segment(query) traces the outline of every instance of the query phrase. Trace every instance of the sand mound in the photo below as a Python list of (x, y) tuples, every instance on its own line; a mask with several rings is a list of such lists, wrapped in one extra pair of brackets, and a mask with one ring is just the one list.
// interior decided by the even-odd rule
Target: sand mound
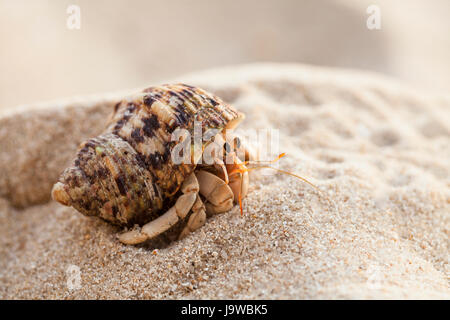
[[(319, 195), (314, 189), (289, 176), (252, 173), (250, 192), (244, 203), (246, 215), (241, 218), (237, 206), (230, 212), (211, 218), (204, 227), (187, 238), (155, 251), (148, 246), (135, 247), (121, 245), (116, 238), (116, 228), (49, 201), (49, 191), (61, 170), (67, 165), (82, 140), (101, 131), (117, 95), (94, 97), (21, 108), (0, 117), (0, 298), (253, 298), (450, 298), (448, 275), (450, 208), (450, 139), (449, 118), (450, 98), (420, 94), (378, 75), (295, 65), (277, 65), (265, 64), (212, 70), (182, 77), (177, 80), (201, 86), (214, 92), (248, 115), (242, 126), (250, 128), (272, 128), (280, 130), (281, 151), (289, 153), (279, 166), (310, 178), (331, 200)], [(78, 266), (81, 276), (80, 286), (69, 290), (72, 278), (69, 266)]]

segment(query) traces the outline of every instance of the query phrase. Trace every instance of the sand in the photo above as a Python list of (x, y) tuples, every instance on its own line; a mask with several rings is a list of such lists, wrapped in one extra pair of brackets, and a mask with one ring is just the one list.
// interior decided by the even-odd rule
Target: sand
[[(341, 299), (404, 299), (449, 299), (450, 164), (449, 97), (418, 92), (382, 75), (346, 70), (284, 64), (260, 64), (218, 69), (182, 76), (178, 80), (201, 86), (218, 94), (248, 116), (242, 126), (250, 128), (272, 128), (280, 130), (280, 149), (288, 154), (280, 163), (280, 167), (308, 178), (320, 188), (320, 193), (295, 178), (279, 174), (266, 176), (261, 172), (252, 172), (249, 194), (244, 203), (245, 215), (241, 217), (237, 206), (227, 213), (208, 219), (206, 225), (185, 239), (157, 249), (152, 245), (124, 246), (115, 238), (119, 229), (96, 219), (89, 218), (49, 200), (49, 191), (58, 174), (68, 163), (80, 141), (101, 131), (103, 122), (118, 94), (94, 96), (19, 108), (0, 117), (0, 297), (35, 299), (217, 299)], [(74, 282), (70, 268), (79, 268), (81, 282)]]

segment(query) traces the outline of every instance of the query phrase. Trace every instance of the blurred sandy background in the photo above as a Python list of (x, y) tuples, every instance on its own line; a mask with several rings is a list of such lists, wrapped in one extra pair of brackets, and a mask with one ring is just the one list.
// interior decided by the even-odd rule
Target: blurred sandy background
[[(272, 1), (263, 0), (247, 1), (218, 1), (204, 0), (166, 1), (74, 0), (68, 1), (32, 0), (0, 0), (0, 109), (11, 108), (20, 104), (36, 102), (68, 96), (134, 88), (173, 77), (186, 72), (218, 66), (262, 61), (297, 62), (337, 67), (368, 69), (397, 77), (419, 88), (446, 93), (450, 92), (450, 21), (448, 17), (450, 2), (446, 0), (348, 1), (306, 1), (294, 0)], [(381, 30), (370, 31), (366, 28), (367, 8), (371, 4), (378, 4), (381, 10)], [(81, 30), (66, 29), (67, 8), (71, 3), (81, 6)]]

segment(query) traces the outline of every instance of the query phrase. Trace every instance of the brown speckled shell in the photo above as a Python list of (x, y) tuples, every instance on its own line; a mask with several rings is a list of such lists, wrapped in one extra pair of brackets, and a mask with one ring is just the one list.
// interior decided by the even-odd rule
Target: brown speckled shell
[(175, 129), (180, 128), (193, 132), (194, 121), (201, 121), (203, 131), (212, 128), (222, 129), (228, 124), (241, 116), (235, 109), (217, 97), (199, 88), (183, 84), (174, 84), (151, 87), (136, 95), (117, 103), (110, 121), (104, 133), (83, 143), (80, 147), (72, 167), (67, 168), (62, 174), (59, 180), (70, 199), (68, 204), (85, 215), (96, 216), (115, 224), (128, 226), (147, 223), (162, 214), (174, 201), (174, 197), (185, 178), (195, 169), (195, 164), (184, 164), (176, 165), (172, 162), (171, 153), (177, 142), (171, 141), (171, 135)]

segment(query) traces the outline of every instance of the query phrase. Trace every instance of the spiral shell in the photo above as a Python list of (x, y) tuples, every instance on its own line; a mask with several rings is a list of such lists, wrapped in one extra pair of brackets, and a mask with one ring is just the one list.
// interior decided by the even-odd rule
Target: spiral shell
[(53, 188), (52, 195), (54, 199), (77, 210), (87, 216), (97, 216), (114, 224), (130, 226), (136, 224), (144, 224), (156, 218), (171, 205), (183, 181), (195, 168), (196, 164), (174, 164), (170, 155), (177, 142), (171, 140), (172, 133), (178, 128), (188, 130), (192, 135), (195, 120), (201, 123), (203, 132), (210, 128), (222, 129), (241, 119), (243, 115), (217, 97), (199, 88), (183, 84), (153, 86), (138, 94), (118, 102), (115, 106), (114, 111), (105, 131), (100, 135), (81, 144), (72, 166), (65, 170)]

